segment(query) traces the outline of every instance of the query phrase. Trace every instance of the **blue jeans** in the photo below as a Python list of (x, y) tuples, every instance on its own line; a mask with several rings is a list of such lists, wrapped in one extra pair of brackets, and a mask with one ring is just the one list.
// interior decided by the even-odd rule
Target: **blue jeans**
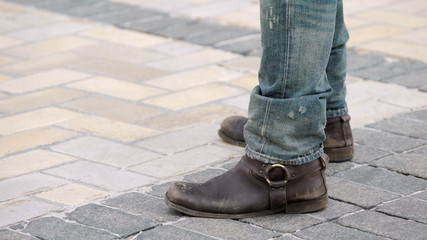
[(254, 88), (251, 94), (248, 116), (249, 120), (244, 129), (244, 136), (247, 144), (246, 153), (251, 158), (268, 163), (280, 163), (288, 165), (299, 165), (315, 160), (323, 154), (323, 141), (326, 139), (324, 129), (327, 117), (335, 117), (344, 115), (348, 112), (345, 100), (346, 51), (345, 44), (349, 38), (343, 19), (343, 13), (342, 0), (261, 0), (261, 31), (263, 51), (259, 73), (259, 85)]

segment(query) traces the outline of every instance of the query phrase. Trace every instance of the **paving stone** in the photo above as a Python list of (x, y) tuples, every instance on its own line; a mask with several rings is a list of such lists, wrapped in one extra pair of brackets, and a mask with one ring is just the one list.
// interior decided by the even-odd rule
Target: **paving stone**
[(0, 55), (0, 66), (7, 65), (14, 63), (18, 60), (14, 58), (13, 58)]
[(382, 24), (371, 24), (366, 26), (360, 27), (356, 29), (352, 29), (351, 34), (352, 32), (352, 36), (346, 44), (347, 47), (351, 47), (358, 46), (364, 43), (377, 40), (380, 39), (390, 37), (401, 34), (405, 32), (405, 30), (400, 27), (393, 26)]
[(130, 21), (134, 21), (140, 19), (149, 17), (154, 16), (159, 14), (159, 12), (154, 10), (143, 9), (138, 7), (131, 7), (133, 8), (128, 8), (109, 12), (103, 13), (96, 15), (89, 16), (90, 19), (103, 22), (105, 23), (118, 24)]
[(108, 26), (104, 26), (106, 27), (101, 27), (96, 29), (87, 31), (80, 33), (80, 35), (100, 40), (111, 43), (115, 43), (120, 44), (127, 46), (139, 48), (144, 48), (158, 45), (159, 44), (169, 43), (170, 41), (169, 39), (152, 35), (128, 30), (124, 29), (119, 29), (114, 27)]
[(354, 128), (362, 128), (364, 125), (376, 122), (384, 119), (385, 118), (408, 112), (409, 110), (408, 108), (400, 107), (395, 104), (387, 103), (373, 99), (369, 99), (364, 101), (356, 103), (348, 103), (350, 111), (352, 117), (351, 126)]
[(175, 24), (172, 19), (171, 19), (171, 24), (165, 25), (161, 28), (151, 30), (149, 32), (160, 35), (177, 39), (183, 39), (190, 35), (202, 33), (212, 31), (213, 29), (218, 30), (224, 27), (215, 24), (207, 23), (200, 21), (188, 20), (183, 22), (179, 19)]
[(26, 235), (19, 233), (15, 232), (5, 229), (0, 229), (0, 237), (1, 239), (14, 240), (36, 240), (37, 238), (27, 235)]
[(364, 211), (358, 213), (347, 216), (338, 220), (338, 223), (345, 226), (358, 229), (367, 232), (369, 232), (394, 239), (424, 239), (427, 233), (427, 229), (424, 224), (419, 223), (395, 217), (393, 217), (373, 211)]
[(424, 140), (414, 139), (396, 135), (385, 132), (363, 129), (354, 129), (353, 134), (356, 143), (363, 145), (374, 146), (377, 148), (387, 151), (400, 152), (418, 147), (426, 143)]
[(413, 109), (422, 108), (426, 106), (427, 106), (427, 94), (414, 89), (412, 90), (408, 89), (404, 89), (400, 92), (398, 92), (384, 95), (379, 98), (379, 101), (391, 104), (405, 108)]
[(329, 163), (325, 172), (326, 175), (328, 176), (332, 176), (338, 173), (351, 169), (355, 167), (355, 164), (349, 161), (345, 162), (335, 163)]
[(8, 135), (19, 132), (36, 128), (45, 127), (49, 125), (77, 118), (83, 116), (75, 112), (70, 111), (54, 107), (50, 107), (10, 116), (0, 119), (0, 135)]
[[(328, 191), (329, 197), (335, 199), (346, 202), (365, 208), (370, 208), (376, 206), (381, 203), (395, 199), (399, 197), (399, 195), (391, 192), (380, 189), (374, 188), (354, 182), (332, 177), (327, 178), (328, 187)], [(348, 190), (351, 189), (351, 191)]]
[(245, 75), (239, 78), (231, 80), (230, 83), (236, 86), (245, 88), (248, 90), (252, 90), (257, 84), (258, 86), (258, 76), (255, 74), (251, 74), (249, 75)]
[(204, 182), (225, 172), (224, 170), (218, 169), (208, 169), (188, 175), (183, 179), (186, 181), (200, 183)]
[(31, 221), (23, 231), (39, 238), (49, 240), (68, 239), (72, 239), (79, 240), (77, 239), (88, 240), (93, 240), (116, 239), (117, 236), (112, 235), (104, 231), (80, 225), (74, 223), (66, 222), (61, 219), (53, 217), (48, 217), (46, 218), (42, 218)]
[(118, 80), (112, 78), (100, 77), (96, 77), (70, 84), (67, 86), (69, 87), (86, 91), (93, 92), (128, 100), (135, 101), (142, 99), (160, 94), (166, 92), (160, 89), (127, 82)]
[(51, 147), (52, 150), (72, 155), (78, 157), (118, 167), (126, 167), (161, 157), (160, 155), (141, 149), (94, 137), (86, 136), (55, 145)]
[(230, 150), (211, 145), (196, 148), (183, 152), (174, 155), (170, 155), (165, 157), (137, 165), (131, 168), (131, 170), (142, 173), (147, 175), (154, 176), (160, 178), (166, 178), (183, 174), (191, 172), (210, 165), (211, 164), (217, 163), (225, 160), (232, 155), (236, 153)]
[(392, 152), (387, 151), (377, 148), (366, 145), (363, 145), (355, 144), (355, 152), (354, 157), (352, 160), (352, 162), (364, 164), (362, 163), (368, 163), (373, 161), (387, 156), (392, 155)]
[(77, 80), (83, 79), (89, 77), (89, 75), (84, 73), (70, 70), (66, 69), (56, 69), (47, 71), (19, 78), (6, 81), (0, 83), (0, 90), (12, 93), (24, 93), (30, 91), (37, 90), (58, 85)]
[(86, 21), (82, 20), (69, 20), (67, 21), (63, 21), (35, 27), (32, 27), (8, 33), (7, 35), (21, 40), (28, 41), (38, 41), (45, 40), (65, 35), (75, 33), (81, 31), (87, 30), (95, 27), (96, 25), (91, 22)]
[(60, 210), (60, 208), (51, 204), (40, 201), (34, 199), (26, 198), (19, 198), (13, 200), (0, 203), (0, 215), (2, 216), (0, 219), (0, 226), (4, 226), (19, 222), (28, 219), (34, 218), (51, 212)]
[(31, 58), (36, 58), (50, 55), (70, 50), (84, 46), (94, 44), (95, 42), (91, 40), (79, 37), (73, 36), (61, 36), (63, 37), (54, 38), (43, 41), (22, 45), (12, 49), (3, 51), (9, 55), (19, 57), (26, 59)]
[[(238, 38), (244, 36), (258, 34), (258, 31), (246, 28), (234, 27), (225, 27), (217, 28), (213, 27), (208, 31), (197, 33), (191, 34), (184, 38), (187, 41), (198, 44), (205, 45), (213, 45), (222, 41)], [(259, 40), (257, 44), (260, 44)]]
[(234, 115), (244, 115), (245, 113), (241, 111), (226, 107), (216, 104), (211, 105), (203, 106), (169, 114), (165, 114), (139, 123), (143, 125), (154, 128), (166, 130), (176, 130), (188, 127), (192, 127), (198, 125), (202, 125), (218, 121), (221, 121), (227, 117)]
[(160, 198), (164, 198), (167, 191), (168, 191), (169, 187), (172, 183), (173, 182), (168, 182), (166, 183), (154, 186), (151, 189), (147, 194), (153, 196)]
[(366, 68), (370, 67), (374, 67), (381, 64), (385, 63), (386, 60), (382, 56), (371, 54), (360, 54), (355, 51), (348, 51), (347, 54), (347, 71), (352, 75), (357, 70)]
[(123, 191), (146, 185), (153, 183), (154, 179), (146, 176), (123, 170), (119, 170), (112, 167), (85, 161), (76, 162), (47, 170), (45, 172), (52, 175), (59, 176), (76, 181), (93, 185), (106, 189), (116, 191)]
[(5, 36), (1, 35), (3, 36), (0, 36), (0, 49), (10, 48), (11, 47), (22, 44), (23, 42), (23, 41)]
[(394, 172), (382, 169), (369, 166), (362, 166), (338, 174), (335, 176), (376, 188), (382, 189), (405, 195), (421, 190), (425, 189), (427, 186), (427, 181), (412, 176), (408, 176), (404, 175)]
[(260, 61), (261, 61), (259, 57), (249, 56), (245, 56), (247, 57), (242, 57), (230, 60), (224, 63), (222, 63), (222, 67), (223, 66), (241, 71), (247, 72), (253, 74), (258, 74), (258, 71), (260, 67)]
[[(159, 12), (147, 17), (145, 17), (139, 20), (133, 20), (120, 24), (120, 26), (126, 28), (142, 32), (148, 32), (153, 33), (156, 31), (167, 28), (168, 26), (175, 25), (179, 26), (184, 25), (190, 25), (195, 23), (195, 21), (191, 19), (183, 18), (178, 18), (169, 16)], [(167, 32), (164, 32), (163, 36), (167, 36)], [(173, 27), (169, 28), (173, 30)]]
[(426, 200), (427, 202), (427, 191), (422, 191), (418, 193), (411, 196), (419, 199)]
[(93, 201), (109, 196), (109, 193), (92, 188), (83, 185), (77, 184), (69, 184), (54, 189), (37, 194), (34, 196), (41, 198), (54, 202), (64, 204), (70, 206), (76, 206), (85, 203)]
[(98, 1), (99, 0), (55, 0), (57, 1), (50, 0), (46, 0), (35, 5), (36, 7), (53, 11), (60, 11), (61, 9), (65, 9), (72, 8), (78, 6), (84, 5)]
[(62, 88), (54, 88), (50, 89), (16, 97), (7, 99), (0, 101), (0, 112), (11, 114), (41, 107), (44, 107), (69, 101), (84, 97), (87, 94), (80, 92), (76, 91)]
[(360, 231), (356, 229), (345, 227), (332, 223), (325, 223), (308, 228), (302, 230), (294, 234), (304, 239), (314, 239), (319, 240), (323, 239), (327, 240), (332, 239), (352, 239), (366, 240), (368, 239), (377, 240), (383, 239), (383, 240), (387, 239), (376, 235)]
[(77, 160), (78, 159), (65, 155), (56, 153), (43, 150), (34, 150), (28, 152), (16, 155), (0, 160), (0, 179), (8, 178), (24, 174), (62, 164), (71, 161)]
[(12, 178), (7, 179), (0, 181), (0, 186), (2, 190), (2, 194), (0, 196), (0, 201), (4, 201), (12, 199), (23, 196), (34, 194), (53, 188), (67, 184), (68, 182), (62, 179), (38, 173), (29, 174)]
[(247, 7), (251, 6), (253, 3), (247, 1), (237, 0), (230, 0), (228, 1), (209, 1), (204, 4), (200, 4), (182, 8), (177, 11), (180, 15), (181, 14), (189, 16), (193, 18), (207, 18), (236, 11), (236, 10)]
[(220, 99), (227, 98), (241, 94), (242, 90), (235, 88), (230, 87), (220, 84), (211, 84), (203, 86), (188, 89), (183, 91), (175, 92), (157, 97), (151, 98), (142, 102), (144, 103), (168, 109), (173, 110), (181, 110), (187, 108), (194, 107), (198, 105), (209, 103)]
[(200, 146), (202, 146), (215, 141), (218, 137), (216, 132), (219, 127), (218, 124), (206, 124), (208, 125), (203, 125), (176, 131), (171, 132), (144, 140), (137, 142), (136, 145), (152, 150), (163, 153), (169, 154), (179, 152)]
[(420, 87), (419, 90), (423, 92), (427, 92), (427, 85), (424, 85)]
[(225, 101), (223, 101), (223, 103), (237, 108), (242, 110), (247, 111), (248, 109), (250, 98), (250, 93), (248, 93), (246, 94), (228, 99)]
[(422, 122), (415, 120), (407, 119), (398, 117), (394, 117), (376, 123), (367, 125), (367, 127), (375, 128), (381, 130), (399, 134), (411, 137), (427, 139), (427, 122)]
[(388, 62), (377, 66), (365, 68), (359, 71), (355, 71), (351, 72), (351, 75), (364, 78), (364, 79), (377, 80), (383, 80), (391, 78), (402, 75), (406, 75), (410, 72), (419, 70), (427, 68), (427, 64), (422, 63), (408, 60), (400, 60), (393, 62)]
[(169, 225), (165, 225), (163, 226), (157, 227), (151, 230), (145, 231), (143, 232), (134, 239), (137, 240), (150, 239), (167, 240), (171, 240), (175, 239), (177, 240), (186, 239), (202, 239), (200, 240), (209, 239), (217, 239), (208, 236), (197, 233), (187, 230), (179, 228)]
[(372, 10), (367, 11), (363, 11), (355, 15), (358, 16), (358, 17), (374, 21), (376, 21), (384, 23), (388, 23), (399, 26), (406, 27), (419, 27), (424, 26), (426, 25), (425, 20), (425, 19), (419, 17), (401, 13), (396, 12), (392, 12), (377, 8)]
[(403, 75), (397, 77), (384, 79), (383, 81), (397, 84), (410, 88), (418, 88), (426, 84), (424, 80), (427, 79), (427, 68), (426, 70), (414, 71), (409, 72)]
[(60, 53), (48, 56), (32, 59), (20, 61), (14, 64), (8, 65), (0, 69), (1, 71), (13, 74), (26, 75), (33, 74), (58, 68), (62, 68), (79, 62), (83, 61), (82, 57), (70, 52), (63, 52), (65, 53)]
[[(154, 69), (130, 64), (127, 64), (115, 61), (96, 60), (93, 60), (74, 65), (71, 68), (81, 71), (90, 73), (94, 75), (99, 75), (98, 79), (106, 79), (100, 76), (102, 76), (133, 82), (138, 82), (163, 75), (164, 72), (159, 70)], [(152, 88), (145, 87), (145, 92), (140, 92), (140, 95), (154, 95), (149, 93), (154, 91), (156, 95), (160, 90), (156, 90)], [(112, 84), (104, 84), (102, 85), (108, 88)], [(136, 88), (143, 88), (140, 86)]]
[(189, 218), (172, 224), (172, 226), (176, 226), (181, 228), (190, 230), (201, 233), (205, 235), (225, 239), (266, 239), (276, 237), (281, 235), (279, 234), (262, 228), (258, 228), (241, 222), (232, 220), (216, 219), (193, 218)]
[(335, 219), (347, 214), (361, 210), (359, 207), (349, 204), (331, 199), (329, 199), (329, 202), (326, 208), (320, 211), (319, 211), (312, 213), (307, 214), (316, 218), (320, 218), (325, 220), (328, 221)]
[(169, 58), (164, 60), (156, 61), (146, 64), (146, 66), (158, 69), (165, 71), (174, 72), (180, 71), (205, 65), (212, 64), (232, 59), (237, 57), (236, 55), (231, 53), (218, 50), (210, 49), (207, 49), (195, 52), (184, 55)]
[(52, 144), (56, 142), (65, 140), (78, 135), (77, 133), (53, 127), (47, 128), (41, 128), (33, 130), (27, 131), (13, 135), (0, 138), (0, 146), (3, 146), (0, 149), (0, 157), (10, 154), (29, 149), (35, 147), (47, 145)]
[(419, 199), (409, 197), (405, 197), (396, 201), (390, 202), (379, 206), (376, 210), (384, 213), (389, 215), (396, 216), (406, 219), (412, 220), (426, 224), (427, 224), (427, 202)]
[(133, 142), (140, 139), (157, 135), (162, 132), (155, 130), (136, 125), (112, 120), (93, 116), (86, 116), (80, 118), (64, 122), (57, 124), (59, 126), (77, 131), (89, 133), (96, 135), (115, 139), (119, 140), (123, 142)]
[(271, 230), (277, 232), (293, 232), (297, 230), (318, 224), (322, 222), (322, 220), (303, 214), (291, 214), (279, 213), (276, 214), (258, 217), (242, 219), (243, 222), (247, 222), (265, 229)]
[(111, 199), (106, 200), (103, 204), (111, 207), (118, 208), (131, 213), (141, 215), (147, 218), (153, 219), (160, 222), (166, 222), (175, 221), (179, 219), (181, 215), (177, 212), (173, 210), (166, 205), (163, 200), (164, 195), (160, 198), (155, 197), (146, 195), (141, 193), (131, 192), (133, 193), (127, 193)]
[(400, 116), (398, 117), (410, 119), (417, 120), (425, 122), (427, 122), (427, 110), (419, 110), (417, 111), (413, 111), (409, 113)]
[(275, 238), (275, 240), (300, 240), (300, 238), (298, 238), (291, 234), (287, 233), (288, 234), (285, 234), (282, 236), (278, 238)]
[(67, 219), (69, 219), (85, 225), (94, 227), (100, 229), (108, 230), (108, 231), (119, 235), (122, 237), (126, 237), (134, 234), (154, 227), (158, 225), (158, 223), (150, 219), (139, 216), (134, 215), (115, 209), (95, 204), (88, 204), (78, 208), (72, 212), (67, 214)]
[(61, 8), (61, 12), (77, 17), (88, 17), (108, 12), (113, 11), (121, 10), (129, 7), (129, 5), (114, 2), (108, 1), (97, 1), (92, 3), (88, 3), (82, 6), (77, 6), (72, 8), (62, 9)]
[(219, 82), (227, 82), (233, 79), (242, 76), (240, 72), (235, 71), (214, 65), (203, 67), (181, 72), (175, 74), (171, 74), (161, 77), (155, 78), (151, 80), (144, 81), (144, 83), (155, 87), (164, 88), (169, 90), (176, 91), (182, 90), (197, 86), (205, 85), (210, 83)]
[(261, 46), (261, 39), (260, 35), (256, 34), (257, 35), (253, 35), (242, 37), (241, 38), (228, 41), (221, 42), (216, 44), (215, 47), (219, 47), (218, 48), (223, 50), (241, 54), (245, 55), (249, 55), (250, 53), (254, 53), (257, 51), (262, 51)]
[(161, 53), (166, 54), (170, 56), (177, 56), (182, 55), (201, 50), (203, 47), (199, 45), (189, 43), (181, 41), (171, 41), (173, 42), (161, 43), (153, 46), (149, 48)]
[(74, 50), (77, 54), (88, 59), (100, 59), (108, 61), (116, 61), (121, 62), (127, 64), (132, 64), (137, 65), (165, 58), (167, 55), (152, 51), (123, 45), (121, 44), (101, 43), (94, 46), (84, 47)]
[(425, 154), (418, 154), (411, 152), (390, 156), (371, 162), (370, 165), (378, 167), (386, 168), (392, 171), (427, 179), (427, 166), (426, 164), (427, 158)]

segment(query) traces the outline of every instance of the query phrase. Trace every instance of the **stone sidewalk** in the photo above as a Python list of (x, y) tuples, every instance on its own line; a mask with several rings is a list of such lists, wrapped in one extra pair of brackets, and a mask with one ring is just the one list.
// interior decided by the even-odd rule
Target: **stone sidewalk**
[(163, 202), (163, 196), (170, 182), (183, 179), (200, 182), (222, 173), (234, 166), (244, 150), (221, 142), (216, 133), (222, 119), (233, 114), (246, 114), (250, 90), (256, 85), (260, 51), (258, 0), (113, 0), (2, 0), (0, 4), (0, 239), (353, 239), (425, 239), (427, 235), (427, 48), (427, 3), (422, 0), (399, 1), (393, 0), (368, 1), (344, 0), (347, 23), (352, 37), (349, 43), (348, 66), (348, 100), (356, 144), (356, 155), (352, 162), (331, 164), (327, 171), (330, 203), (324, 211), (301, 215), (276, 214), (271, 216), (237, 220), (198, 219), (182, 215), (168, 209)]

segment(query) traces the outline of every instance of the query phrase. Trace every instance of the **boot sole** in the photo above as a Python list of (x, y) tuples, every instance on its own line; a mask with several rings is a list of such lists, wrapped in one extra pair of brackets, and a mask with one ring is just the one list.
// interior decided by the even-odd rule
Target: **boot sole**
[(272, 214), (276, 213), (283, 212), (290, 214), (308, 213), (318, 211), (326, 207), (328, 203), (328, 195), (326, 194), (322, 196), (315, 199), (304, 201), (292, 203), (288, 203), (286, 207), (281, 209), (261, 211), (257, 212), (238, 214), (228, 214), (205, 212), (190, 209), (176, 204), (170, 201), (165, 196), (165, 203), (170, 207), (180, 212), (191, 216), (200, 217), (210, 218), (233, 219), (238, 219), (254, 217)]
[(218, 134), (222, 140), (230, 144), (242, 147), (245, 147), (246, 145), (245, 141), (241, 141), (235, 140), (229, 137), (224, 133), (220, 130), (218, 130)]
[(329, 156), (330, 162), (343, 162), (348, 161), (352, 159), (354, 155), (354, 145), (352, 145), (350, 146), (338, 148), (324, 148), (324, 152)]

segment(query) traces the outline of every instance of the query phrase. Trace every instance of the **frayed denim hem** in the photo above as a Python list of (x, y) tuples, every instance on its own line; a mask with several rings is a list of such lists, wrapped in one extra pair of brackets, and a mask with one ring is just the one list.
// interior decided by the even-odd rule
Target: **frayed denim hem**
[(331, 118), (343, 116), (347, 114), (348, 113), (348, 109), (349, 108), (345, 107), (340, 109), (336, 109), (330, 110), (332, 109), (327, 109), (326, 113), (327, 117), (327, 118)]
[(286, 160), (279, 159), (272, 157), (253, 151), (250, 147), (246, 146), (245, 153), (246, 151), (247, 156), (253, 159), (264, 163), (273, 164), (294, 165), (300, 165), (311, 162), (317, 159), (322, 155), (324, 154), (324, 152), (323, 147), (317, 150), (313, 153), (306, 156), (302, 156), (294, 159)]

